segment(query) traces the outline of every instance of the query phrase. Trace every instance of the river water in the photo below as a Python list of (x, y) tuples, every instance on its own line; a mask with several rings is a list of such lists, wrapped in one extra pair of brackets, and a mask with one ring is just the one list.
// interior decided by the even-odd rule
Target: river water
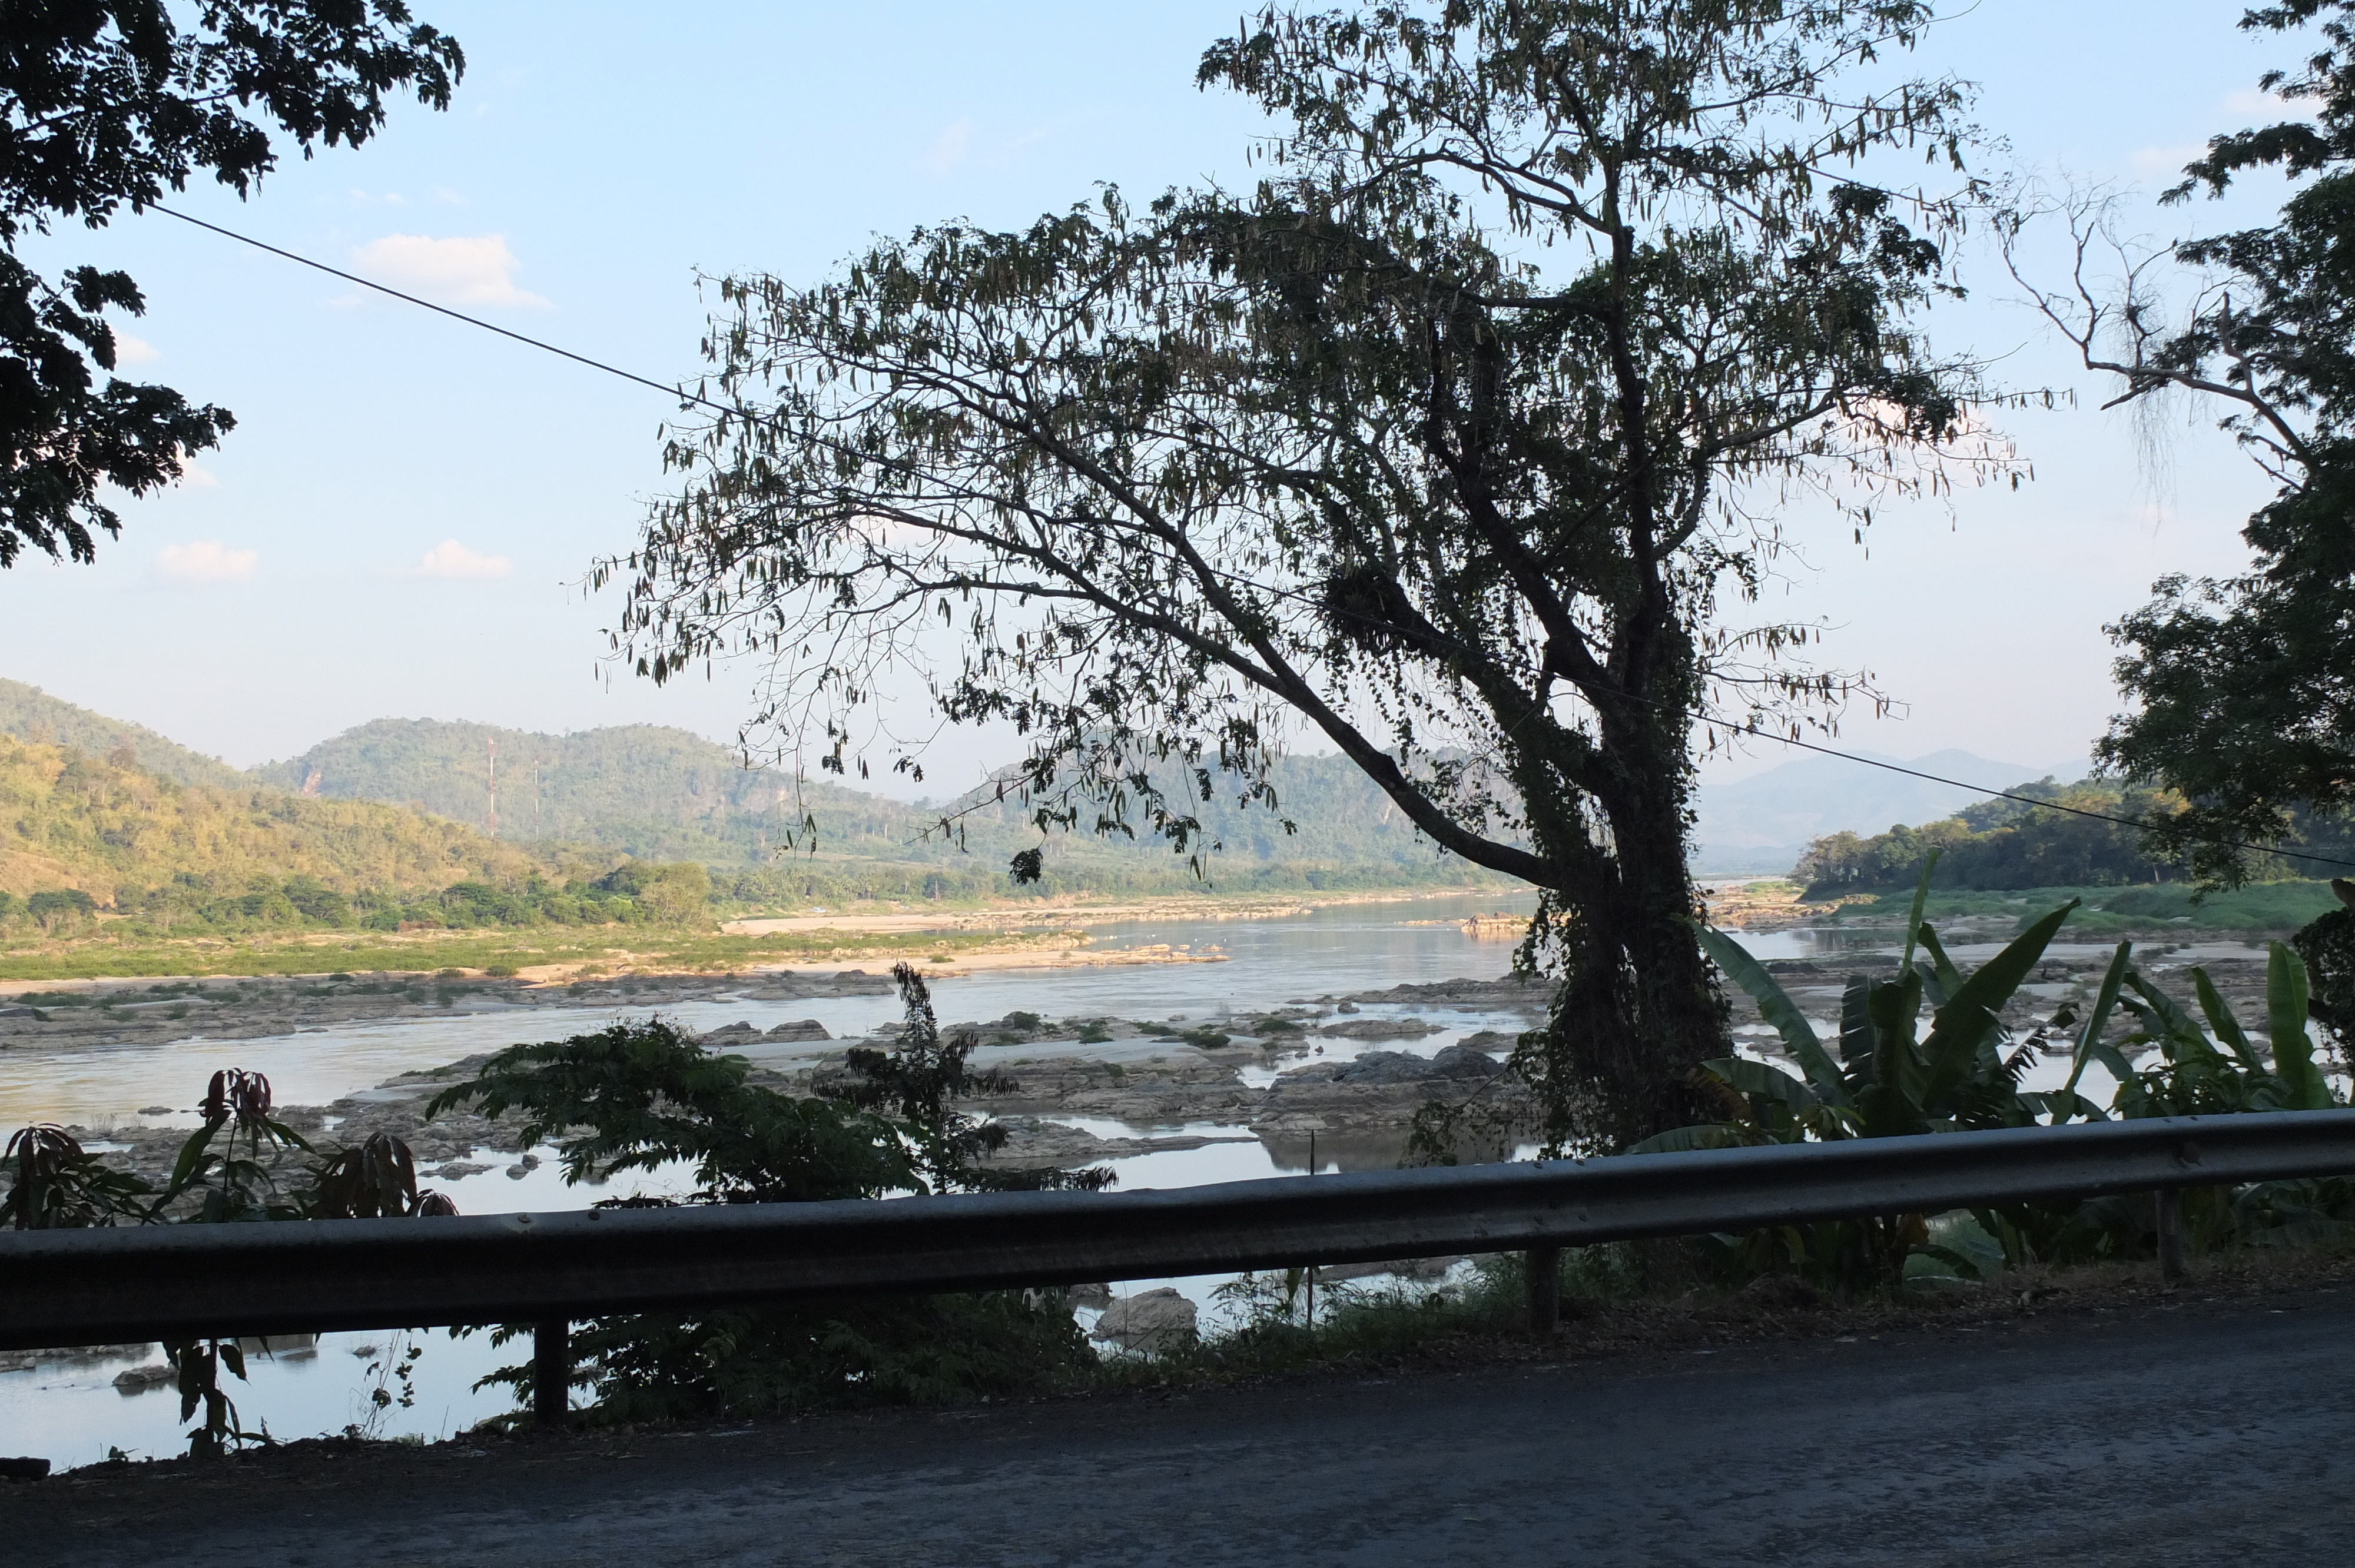
[[(1470, 913), (1529, 906), (1493, 895), (1342, 906), (1273, 918), (1228, 921), (1143, 920), (1092, 928), (1092, 951), (1166, 944), (1221, 951), (1223, 962), (978, 971), (933, 982), (934, 1004), (943, 1022), (994, 1020), (1018, 1009), (1058, 1018), (1098, 1016), (1214, 1022), (1233, 1013), (1417, 982), (1495, 978), (1509, 969), (1511, 942), (1469, 937), (1458, 923)], [(322, 1104), (470, 1054), (602, 1027), (617, 1015), (612, 1009), (489, 1007), (422, 1020), (336, 1025), (276, 1036), (0, 1056), (0, 1127), (51, 1120), (101, 1128), (162, 1104), (192, 1106), (211, 1071), (231, 1065), (267, 1073), (281, 1104)], [(493, 1348), (486, 1336), (373, 1333), (323, 1335), (316, 1345), (249, 1356), (249, 1383), (229, 1384), (245, 1426), (285, 1438), (321, 1435), (371, 1419), (380, 1436), (446, 1436), (511, 1406), (506, 1392), (472, 1389), (480, 1375), (523, 1354), (521, 1347)], [(46, 1360), (0, 1374), (0, 1453), (42, 1454), (61, 1467), (99, 1461), (115, 1448), (138, 1458), (183, 1449), (176, 1399), (167, 1388), (118, 1392), (116, 1374), (161, 1359), (152, 1346), (124, 1356)], [(1113, 1161), (1123, 1192), (1306, 1172), (1306, 1148), (1270, 1147), (1238, 1127), (1139, 1128), (1078, 1118), (1089, 1131), (1110, 1137), (1188, 1131), (1228, 1139), (1191, 1150), (1152, 1152)], [(816, 1018), (837, 1040), (868, 1034), (899, 1017), (895, 995), (764, 1001), (727, 997), (663, 1005), (658, 1010), (691, 1030)], [(512, 1178), (499, 1170), (436, 1184), (467, 1213), (570, 1210), (625, 1192), (677, 1191), (686, 1178), (677, 1171), (596, 1189), (566, 1187), (546, 1149), (537, 1168)], [(1526, 1028), (1519, 1015), (1422, 1009), (1442, 1032), (1407, 1042), (1322, 1041), (1327, 1061), (1381, 1048), (1429, 1054), (1476, 1030)], [(1760, 958), (1827, 958), (1886, 944), (1884, 936), (1796, 930), (1745, 938)], [(1170, 1284), (1199, 1302), (1209, 1324), (1223, 1316), (1216, 1278), (1128, 1282), (1124, 1293)], [(839, 1045), (760, 1044), (744, 1053), (782, 1067)], [(382, 1371), (410, 1343), (423, 1348), (409, 1389)], [(1035, 1045), (983, 1050), (976, 1062), (1042, 1052)], [(379, 1414), (368, 1396), (379, 1385), (397, 1400)], [(1419, 1010), (1368, 1004), (1369, 1017)], [(1328, 1148), (1316, 1160), (1326, 1171), (1342, 1163)]]

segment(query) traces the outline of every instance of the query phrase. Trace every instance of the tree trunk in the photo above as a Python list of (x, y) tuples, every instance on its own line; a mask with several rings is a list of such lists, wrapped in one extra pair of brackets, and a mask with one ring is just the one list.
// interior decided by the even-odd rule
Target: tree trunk
[(1685, 760), (1646, 725), (1636, 734), (1612, 737), (1617, 756), (1639, 763), (1622, 769), (1629, 783), (1603, 801), (1613, 832), (1612, 854), (1578, 885), (1561, 890), (1561, 901), (1578, 912), (1556, 927), (1564, 969), (1544, 1039), (1517, 1064), (1539, 1093), (1543, 1140), (1551, 1148), (1582, 1152), (1614, 1152), (1661, 1131), (1710, 1118), (1711, 1111), (1693, 1082), (1699, 1063), (1727, 1054), (1727, 1010), (1693, 934), (1698, 902), (1686, 862)]

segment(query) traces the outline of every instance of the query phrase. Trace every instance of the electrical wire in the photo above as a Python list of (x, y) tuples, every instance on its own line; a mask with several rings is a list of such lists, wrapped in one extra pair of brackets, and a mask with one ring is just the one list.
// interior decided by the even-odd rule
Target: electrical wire
[[(147, 208), (282, 259), (679, 399), (683, 403), (747, 418), (758, 418), (740, 405), (724, 403), (644, 376), (390, 287), (152, 201)], [(2151, 832), (2160, 824), (1963, 781), (1810, 742), (1751, 725), (1739, 725), (1702, 709), (1693, 709), (1689, 715), (1732, 732), (2034, 808)], [(2212, 840), (2217, 847), (2280, 857), (2355, 871), (2355, 861), (2288, 849), (2228, 840)], [(1657, 708), (1668, 705), (1635, 698)]]

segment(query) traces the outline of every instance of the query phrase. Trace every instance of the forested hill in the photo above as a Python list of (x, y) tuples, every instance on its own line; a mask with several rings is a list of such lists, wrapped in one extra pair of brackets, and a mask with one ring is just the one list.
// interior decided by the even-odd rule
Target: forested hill
[(209, 899), (297, 885), (348, 895), (371, 890), (440, 890), (462, 881), (517, 882), (540, 868), (536, 857), (452, 822), (372, 802), (306, 800), (241, 779), (233, 790), (192, 786), (67, 747), (0, 737), (0, 892), (18, 896), (63, 888), (81, 890), (99, 906)]
[[(253, 777), (299, 794), (409, 804), (485, 832), (492, 830), (494, 755), (496, 768), (496, 832), (502, 839), (590, 842), (654, 860), (752, 861), (793, 814), (789, 780), (743, 768), (735, 753), (684, 730), (653, 726), (614, 726), (559, 736), (443, 721), (382, 719), (346, 731), (293, 758), (256, 768)], [(835, 789), (826, 804), (843, 810), (866, 799)]]
[(95, 758), (115, 757), (140, 770), (185, 784), (223, 789), (247, 789), (252, 780), (224, 761), (197, 753), (139, 725), (112, 718), (56, 698), (31, 685), (0, 678), (0, 735), (37, 744), (56, 744)]
[[(2010, 787), (2011, 799), (1987, 800), (1945, 819), (1866, 836), (1843, 832), (1816, 838), (1791, 874), (1813, 898), (1914, 886), (1932, 851), (1940, 855), (1932, 883), (1941, 888), (1997, 891), (2048, 887), (2095, 887), (2191, 881), (2188, 868), (2173, 858), (2153, 858), (2140, 831), (2123, 822), (2162, 819), (2183, 809), (2179, 797), (2098, 779), (2064, 785), (2048, 778)], [(2296, 812), (2287, 845), (2343, 861), (2355, 861), (2355, 832), (2345, 820), (2321, 821)], [(2312, 863), (2261, 854), (2250, 863), (2254, 880), (2323, 875)], [(2041, 800), (2068, 809), (2050, 811), (2027, 803)]]
[[(1007, 860), (1039, 840), (1019, 799), (911, 805), (828, 783), (743, 768), (736, 752), (680, 729), (647, 726), (617, 726), (558, 736), (442, 721), (379, 720), (339, 735), (294, 758), (255, 769), (254, 778), (299, 793), (410, 804), (488, 832), (492, 749), (496, 742), (499, 837), (593, 845), (651, 860), (748, 866), (766, 862), (791, 839), (802, 848), (804, 819), (815, 821), (817, 865), (866, 861), (942, 867), (958, 895), (1006, 890)], [(1273, 773), (1282, 811), (1223, 802), (1200, 813), (1210, 836), (1224, 846), (1209, 866), (1213, 885), (1360, 885), (1482, 881), (1480, 874), (1416, 836), (1391, 803), (1344, 758), (1307, 757), (1283, 759)], [(1083, 832), (1054, 837), (1048, 855), (1052, 883), (1121, 892), (1192, 884), (1185, 863), (1158, 840), (1103, 839)], [(938, 826), (954, 812), (963, 843), (944, 840)]]

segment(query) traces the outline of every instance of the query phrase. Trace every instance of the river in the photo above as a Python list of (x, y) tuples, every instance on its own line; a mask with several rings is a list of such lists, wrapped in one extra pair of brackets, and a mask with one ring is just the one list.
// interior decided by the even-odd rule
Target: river
[[(1205, 1022), (1290, 1001), (1506, 972), (1513, 944), (1469, 936), (1459, 923), (1470, 913), (1529, 906), (1492, 895), (1338, 906), (1271, 918), (1227, 921), (1140, 920), (1091, 929), (1093, 950), (1165, 945), (1222, 950), (1223, 962), (985, 970), (934, 981), (935, 1006), (943, 1022), (994, 1020), (1018, 1009), (1060, 1018), (1099, 1016)], [(557, 1038), (605, 1025), (613, 1008), (462, 1009), (434, 1019), (337, 1025), (272, 1037), (129, 1046), (51, 1054), (14, 1050), (0, 1057), (0, 1127), (49, 1120), (102, 1127), (163, 1104), (192, 1105), (213, 1070), (232, 1065), (268, 1074), (281, 1104), (325, 1104), (390, 1078), (526, 1040)], [(476, 1378), (521, 1353), (472, 1335), (326, 1334), (313, 1348), (249, 1358), (250, 1382), (229, 1385), (245, 1425), (284, 1438), (331, 1433), (375, 1415), (380, 1435), (440, 1438), (511, 1406), (504, 1390), (474, 1391)], [(181, 1452), (177, 1401), (167, 1389), (119, 1393), (117, 1373), (160, 1359), (150, 1347), (130, 1356), (45, 1360), (0, 1374), (0, 1453), (40, 1454), (61, 1467), (93, 1462), (117, 1448), (135, 1457)], [(1191, 1130), (1232, 1140), (1114, 1160), (1122, 1191), (1305, 1172), (1305, 1149), (1271, 1148), (1238, 1127), (1143, 1128), (1088, 1120), (1086, 1129), (1111, 1137)], [(868, 1034), (899, 1016), (896, 996), (865, 995), (770, 1001), (729, 997), (664, 1005), (659, 1010), (691, 1030), (817, 1019), (837, 1040)], [(544, 1149), (539, 1167), (512, 1178), (499, 1170), (438, 1184), (468, 1213), (570, 1209), (628, 1191), (676, 1190), (679, 1172), (598, 1189), (566, 1187)], [(1431, 1054), (1476, 1030), (1523, 1027), (1514, 1016), (1449, 1011), (1430, 1015), (1444, 1030), (1415, 1042), (1327, 1042), (1327, 1060), (1378, 1047)], [(1823, 958), (1886, 945), (1886, 935), (1791, 930), (1745, 939), (1760, 958)], [(400, 1382), (372, 1372), (420, 1344), (410, 1404), (374, 1412), (370, 1389), (404, 1393)], [(1217, 1278), (1129, 1282), (1124, 1292), (1172, 1285), (1198, 1301), (1209, 1323), (1221, 1317)], [(837, 1045), (760, 1044), (744, 1054), (784, 1067)], [(1369, 1016), (1413, 1010), (1368, 1006)]]

